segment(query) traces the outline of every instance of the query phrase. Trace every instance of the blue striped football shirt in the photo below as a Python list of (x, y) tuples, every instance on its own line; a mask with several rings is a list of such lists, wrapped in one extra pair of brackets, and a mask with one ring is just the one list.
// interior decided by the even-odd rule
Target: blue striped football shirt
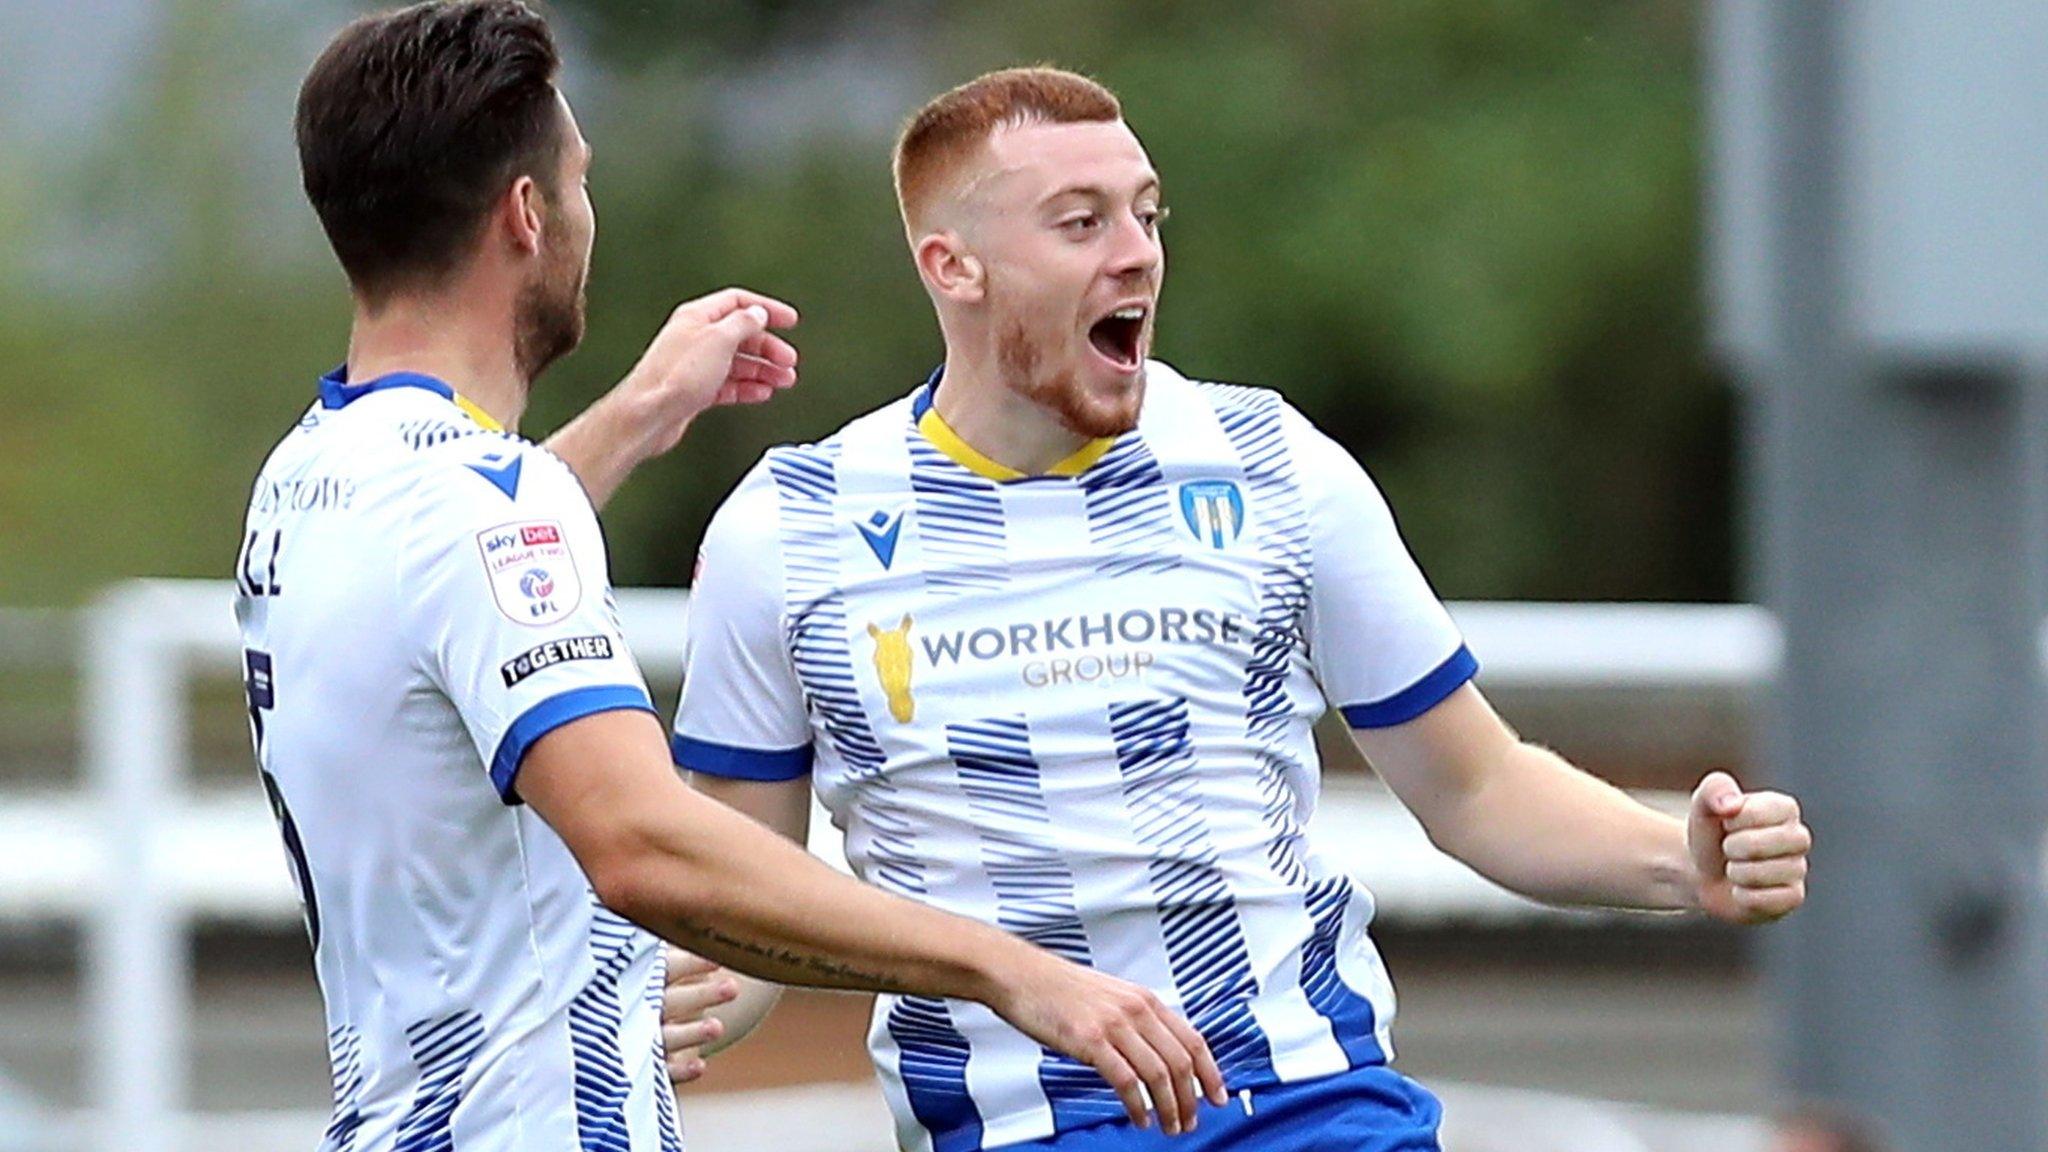
[[(1395, 725), (1428, 711), (1476, 670), (1449, 617), (1410, 558), (1376, 487), (1352, 458), (1271, 391), (1194, 382), (1154, 362), (1138, 429), (1089, 446), (1047, 476), (1018, 476), (978, 455), (937, 418), (930, 384), (816, 444), (773, 449), (717, 514), (704, 542), (674, 744), (678, 762), (696, 772), (763, 780), (807, 778), (845, 836), (850, 864), (870, 884), (999, 926), (1063, 956), (1152, 987), (1207, 1037), (1233, 1090), (1318, 1079), (1391, 1059), (1392, 988), (1367, 933), (1371, 898), (1315, 851), (1305, 832), (1320, 786), (1310, 726), (1333, 703), (1357, 726)], [(1116, 1095), (1090, 1068), (1046, 1050), (978, 1005), (903, 995), (879, 1000), (869, 1043), (905, 1147), (960, 1152), (1026, 1142), (1124, 1115)]]

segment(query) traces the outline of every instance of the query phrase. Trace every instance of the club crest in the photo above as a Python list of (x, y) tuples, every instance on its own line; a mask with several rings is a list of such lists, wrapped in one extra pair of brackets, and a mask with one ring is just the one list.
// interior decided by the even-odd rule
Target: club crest
[(1197, 540), (1219, 550), (1229, 548), (1240, 535), (1244, 522), (1245, 506), (1238, 484), (1228, 480), (1204, 480), (1184, 483), (1180, 489), (1180, 505), (1185, 525)]

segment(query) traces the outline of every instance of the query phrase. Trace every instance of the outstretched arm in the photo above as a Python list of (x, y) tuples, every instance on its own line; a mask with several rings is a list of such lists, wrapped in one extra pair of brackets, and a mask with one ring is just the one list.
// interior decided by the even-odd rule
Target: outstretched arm
[[(713, 1055), (753, 1032), (779, 1002), (784, 986), (727, 970), (672, 945), (666, 955), (667, 977), (663, 1009), (663, 1034), (670, 1075), (678, 1085), (694, 1080), (703, 1072), (703, 1057)], [(810, 822), (810, 786), (807, 776), (784, 781), (757, 781), (693, 774), (691, 784), (700, 793), (727, 805), (798, 845), (807, 843)]]
[(673, 773), (657, 723), (644, 711), (618, 710), (585, 716), (554, 729), (531, 745), (516, 776), (516, 792), (563, 838), (606, 905), (662, 937), (727, 966), (780, 983), (908, 993), (980, 1001), (1039, 1042), (1091, 1064), (1118, 1092), (1135, 1124), (1148, 1124), (1148, 1091), (1168, 1134), (1192, 1125), (1198, 1099), (1224, 1100), (1221, 1076), (1203, 1038), (1148, 990), (1068, 962), (995, 928), (888, 894), (837, 873), (762, 825), (686, 787)]
[(1775, 792), (1746, 792), (1726, 773), (1712, 773), (1699, 783), (1685, 821), (1654, 811), (1547, 750), (1522, 741), (1469, 682), (1420, 717), (1392, 727), (1354, 730), (1360, 748), (1440, 848), (1503, 886), (1545, 902), (1661, 910), (1699, 909), (1728, 922), (1754, 924), (1781, 918), (1803, 903), (1810, 836), (1791, 797)]

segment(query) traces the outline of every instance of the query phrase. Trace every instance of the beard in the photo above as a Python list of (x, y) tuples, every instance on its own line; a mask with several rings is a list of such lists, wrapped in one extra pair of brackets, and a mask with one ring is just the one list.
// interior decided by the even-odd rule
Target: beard
[(1097, 395), (1084, 386), (1072, 364), (1062, 369), (1045, 370), (1049, 347), (1058, 337), (1035, 338), (1022, 319), (1013, 319), (999, 328), (995, 354), (1005, 382), (1012, 391), (1050, 413), (1066, 430), (1090, 439), (1113, 438), (1136, 428), (1144, 392), (1142, 375), (1135, 388), (1107, 396)]
[(562, 212), (552, 212), (544, 228), (543, 242), (552, 255), (538, 275), (522, 289), (515, 306), (515, 365), (529, 387), (551, 365), (574, 350), (584, 336), (586, 321), (587, 264), (576, 257)]

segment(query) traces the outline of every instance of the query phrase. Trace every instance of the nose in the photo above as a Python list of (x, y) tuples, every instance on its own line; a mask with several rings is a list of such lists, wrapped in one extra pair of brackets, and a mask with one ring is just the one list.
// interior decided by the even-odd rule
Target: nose
[(1133, 214), (1122, 217), (1117, 227), (1108, 271), (1119, 278), (1148, 277), (1155, 274), (1163, 261), (1163, 249), (1156, 229), (1150, 229)]

